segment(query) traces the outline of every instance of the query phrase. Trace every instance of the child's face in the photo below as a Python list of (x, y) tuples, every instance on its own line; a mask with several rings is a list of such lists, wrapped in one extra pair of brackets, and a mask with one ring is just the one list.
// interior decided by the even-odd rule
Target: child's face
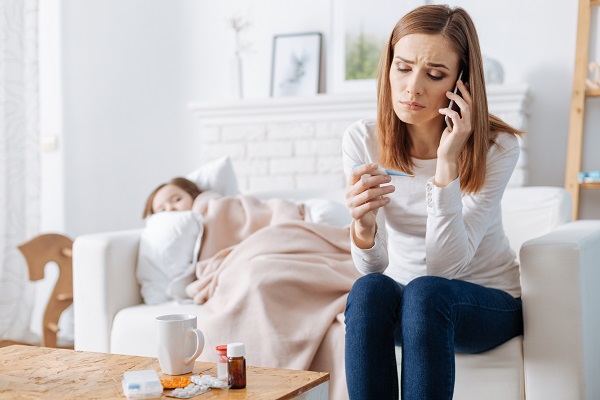
[(164, 211), (180, 211), (191, 210), (193, 202), (192, 196), (182, 189), (177, 186), (171, 184), (167, 184), (158, 191), (155, 195), (152, 204), (152, 211), (156, 213)]

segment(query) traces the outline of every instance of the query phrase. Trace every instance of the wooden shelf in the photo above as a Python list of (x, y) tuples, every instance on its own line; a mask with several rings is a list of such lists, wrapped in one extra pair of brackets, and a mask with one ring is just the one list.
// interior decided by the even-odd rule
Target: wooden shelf
[(567, 147), (567, 160), (565, 170), (565, 188), (570, 192), (572, 203), (572, 219), (577, 220), (579, 215), (580, 197), (580, 190), (585, 188), (594, 189), (600, 188), (600, 183), (579, 183), (579, 175), (582, 168), (585, 126), (584, 121), (587, 97), (600, 97), (600, 89), (586, 89), (586, 82), (588, 73), (590, 38), (592, 21), (591, 14), (597, 10), (593, 6), (600, 6), (600, 0), (579, 0), (576, 43), (575, 66), (573, 80), (573, 88), (570, 112), (570, 117)]
[(589, 182), (585, 183), (580, 183), (580, 187), (583, 189), (600, 189), (600, 182)]
[(600, 89), (588, 89), (585, 91), (585, 95), (588, 97), (600, 97)]

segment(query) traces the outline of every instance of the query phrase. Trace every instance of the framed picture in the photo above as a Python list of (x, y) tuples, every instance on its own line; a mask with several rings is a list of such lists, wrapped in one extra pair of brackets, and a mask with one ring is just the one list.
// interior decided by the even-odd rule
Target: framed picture
[(327, 92), (332, 93), (366, 92), (371, 93), (376, 93), (376, 72), (380, 56), (395, 25), (400, 18), (409, 11), (426, 3), (426, 0), (375, 0), (367, 2), (363, 0), (332, 0), (332, 18), (331, 25), (332, 39), (328, 51), (330, 64), (327, 82)]
[(299, 33), (297, 34), (289, 34), (275, 35), (273, 41), (271, 88), (270, 92), (272, 97), (293, 96), (305, 96), (317, 94), (319, 89), (322, 34), (318, 33)]

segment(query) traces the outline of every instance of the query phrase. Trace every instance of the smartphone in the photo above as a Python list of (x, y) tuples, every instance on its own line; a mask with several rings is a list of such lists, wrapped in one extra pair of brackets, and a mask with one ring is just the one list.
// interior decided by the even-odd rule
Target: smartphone
[[(449, 129), (452, 130), (453, 126), (452, 125), (452, 119), (447, 116), (445, 116), (445, 121)], [(448, 108), (452, 109), (452, 108), (454, 104), (454, 100), (450, 100), (450, 102)], [(457, 81), (462, 79), (463, 71), (461, 70), (458, 77)], [(458, 89), (457, 85), (455, 85), (453, 92), (455, 94), (457, 93)]]

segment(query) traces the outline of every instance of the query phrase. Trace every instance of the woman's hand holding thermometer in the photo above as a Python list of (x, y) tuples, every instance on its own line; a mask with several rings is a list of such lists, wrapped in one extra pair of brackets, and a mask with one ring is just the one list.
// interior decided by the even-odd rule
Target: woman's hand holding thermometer
[[(352, 232), (354, 241), (357, 246), (364, 249), (372, 247), (375, 239), (377, 210), (389, 203), (389, 194), (395, 191), (395, 187), (390, 184), (392, 177), (388, 172), (393, 172), (380, 168), (378, 164), (373, 163), (355, 165), (349, 175), (346, 188), (346, 203), (354, 223)], [(403, 176), (409, 176), (411, 175), (394, 172)]]

